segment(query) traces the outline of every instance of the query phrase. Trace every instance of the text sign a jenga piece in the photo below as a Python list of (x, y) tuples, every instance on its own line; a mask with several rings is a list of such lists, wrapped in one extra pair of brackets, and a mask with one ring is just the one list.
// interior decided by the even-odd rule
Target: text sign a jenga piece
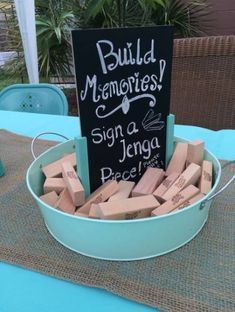
[(171, 70), (172, 56), (173, 29), (170, 25), (158, 27), (142, 27), (136, 28), (81, 30), (72, 31), (73, 48), (79, 105), (81, 128), (82, 135), (87, 137), (91, 191), (93, 191), (103, 183), (110, 179), (138, 181), (148, 166), (165, 168), (166, 132), (166, 119), (169, 112)]

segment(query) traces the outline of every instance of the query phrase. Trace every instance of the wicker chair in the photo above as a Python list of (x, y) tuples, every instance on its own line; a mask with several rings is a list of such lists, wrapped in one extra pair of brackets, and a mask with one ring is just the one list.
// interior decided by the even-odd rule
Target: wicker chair
[(235, 128), (235, 36), (220, 36), (216, 37), (211, 37), (175, 39), (174, 44), (173, 63), (171, 93), (171, 111), (176, 117), (176, 123), (181, 124), (187, 124), (209, 128), (214, 130), (230, 128)]

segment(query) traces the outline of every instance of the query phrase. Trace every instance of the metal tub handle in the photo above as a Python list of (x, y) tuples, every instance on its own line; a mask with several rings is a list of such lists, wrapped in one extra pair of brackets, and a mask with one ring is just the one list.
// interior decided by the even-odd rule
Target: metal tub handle
[(233, 181), (235, 181), (235, 175), (233, 175), (231, 179), (220, 189), (214, 194), (212, 195), (201, 203), (200, 208), (201, 211), (205, 206), (207, 202), (213, 199), (225, 190), (228, 186), (232, 184)]
[(34, 159), (34, 161), (37, 157), (35, 156), (34, 149), (34, 144), (37, 139), (41, 136), (47, 134), (54, 135), (64, 138), (66, 140), (70, 140), (67, 137), (61, 134), (54, 132), (43, 132), (34, 137), (31, 143), (31, 153)]

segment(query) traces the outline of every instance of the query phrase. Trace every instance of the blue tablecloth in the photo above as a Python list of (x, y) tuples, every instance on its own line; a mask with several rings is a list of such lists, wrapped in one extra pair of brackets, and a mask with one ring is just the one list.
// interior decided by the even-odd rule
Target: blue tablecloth
[[(52, 311), (61, 312), (67, 311), (72, 312), (78, 311), (85, 312), (91, 311), (100, 312), (106, 312), (110, 311), (115, 312), (141, 312), (156, 311), (156, 309), (121, 298), (104, 290), (77, 285), (53, 278), (8, 264), (0, 263), (0, 312), (48, 312)], [(71, 138), (80, 134), (79, 121), (79, 117), (73, 117), (46, 115), (0, 111), (0, 129), (5, 129), (20, 134), (33, 137), (42, 132), (49, 131), (57, 132)], [(235, 160), (235, 130), (228, 130), (214, 131), (197, 127), (175, 125), (175, 135), (190, 140), (199, 138), (204, 140), (207, 148), (220, 159)], [(45, 136), (46, 139), (60, 140), (58, 137), (50, 136)]]

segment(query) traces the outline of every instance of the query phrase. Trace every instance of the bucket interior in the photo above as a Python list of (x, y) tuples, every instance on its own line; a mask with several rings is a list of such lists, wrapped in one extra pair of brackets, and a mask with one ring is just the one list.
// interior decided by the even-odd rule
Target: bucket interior
[(43, 186), (45, 179), (45, 177), (42, 171), (42, 167), (51, 163), (59, 159), (66, 154), (75, 152), (75, 147), (73, 139), (68, 141), (60, 144), (55, 147), (53, 147), (48, 150), (42, 154), (33, 162), (29, 168), (27, 173), (28, 181), (28, 187), (32, 189), (31, 190), (36, 196), (40, 196), (43, 195)]
[[(28, 186), (33, 194), (40, 197), (43, 193), (43, 184), (45, 179), (44, 175), (42, 171), (42, 167), (59, 159), (66, 154), (75, 152), (74, 140), (70, 140), (51, 148), (42, 154), (33, 162), (28, 170), (27, 174), (28, 180)], [(220, 165), (218, 161), (215, 156), (205, 149), (204, 159), (213, 162), (213, 185), (212, 190), (207, 195), (213, 192), (219, 181), (221, 170)], [(174, 146), (178, 142), (189, 142), (181, 138), (174, 137)]]
[[(205, 148), (204, 153), (204, 160), (211, 161), (213, 165), (212, 185), (212, 189), (207, 195), (207, 196), (214, 191), (214, 190), (218, 184), (220, 178), (221, 172), (221, 167), (219, 162), (215, 156)], [(174, 148), (175, 150), (176, 143), (179, 142), (183, 142), (187, 143), (189, 141), (181, 138), (175, 137), (174, 140)]]
[[(209, 208), (211, 202), (209, 201), (204, 209), (200, 210), (200, 202), (196, 203), (177, 212), (157, 217), (132, 220), (99, 220), (74, 216), (62, 212), (47, 205), (38, 198), (43, 192), (43, 185), (45, 178), (41, 167), (59, 159), (66, 154), (76, 151), (73, 140), (60, 144), (48, 150), (37, 158), (30, 166), (27, 173), (27, 183), (29, 190), (36, 201), (40, 209), (47, 227), (52, 236), (67, 248), (84, 255), (105, 260), (126, 261), (145, 259), (165, 254), (182, 246), (195, 237), (203, 227), (207, 219)], [(221, 168), (217, 159), (209, 151), (205, 150), (204, 159), (212, 161), (214, 174), (214, 184), (212, 189), (204, 198), (208, 198), (214, 191), (220, 180)], [(175, 142), (188, 142), (180, 138), (175, 138)], [(149, 237), (157, 237), (149, 241)]]

